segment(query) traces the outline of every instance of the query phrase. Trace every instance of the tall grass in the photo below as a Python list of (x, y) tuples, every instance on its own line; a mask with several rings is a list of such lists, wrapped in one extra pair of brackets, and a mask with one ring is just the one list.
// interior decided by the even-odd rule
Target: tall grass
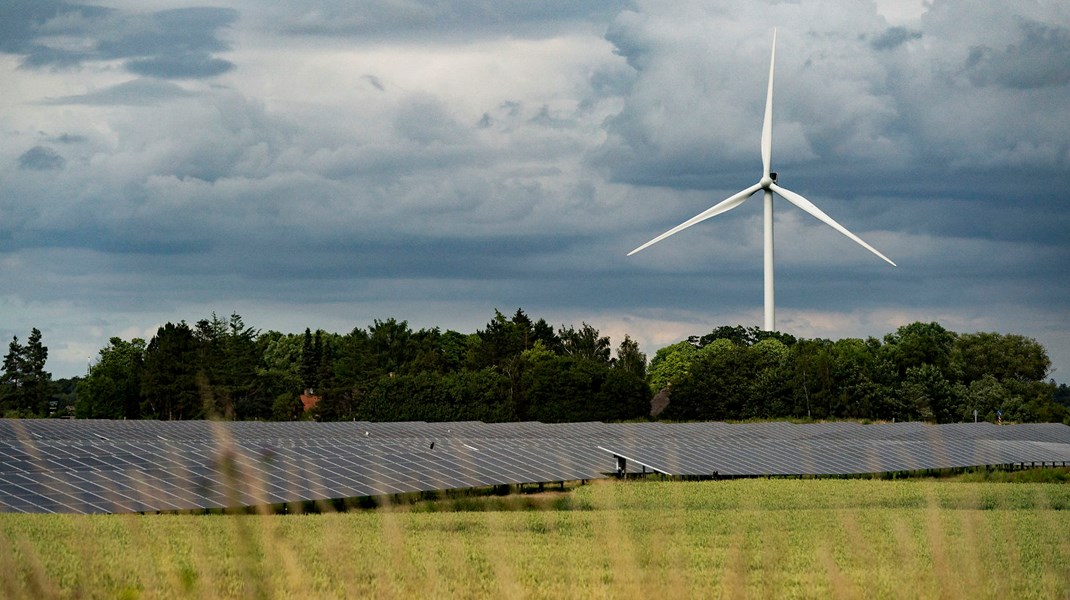
[(545, 501), (494, 498), (343, 513), (291, 515), (0, 515), (0, 595), (5, 598), (320, 598), (507, 597), (900, 598), (1066, 598), (1070, 593), (1070, 511), (1070, 486), (1040, 483), (959, 482), (944, 480), (741, 480), (717, 482), (603, 482), (548, 496)]

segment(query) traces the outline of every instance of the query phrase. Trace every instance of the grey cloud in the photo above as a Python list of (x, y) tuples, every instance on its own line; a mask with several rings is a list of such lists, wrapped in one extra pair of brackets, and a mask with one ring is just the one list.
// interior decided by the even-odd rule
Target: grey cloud
[(174, 83), (149, 79), (137, 79), (85, 94), (55, 98), (44, 100), (42, 104), (61, 105), (110, 105), (143, 106), (157, 105), (166, 101), (195, 95)]
[(374, 75), (370, 74), (366, 74), (361, 77), (365, 80), (376, 89), (380, 91), (385, 91), (385, 87), (381, 79)]
[(24, 68), (42, 68), (47, 67), (57, 69), (62, 69), (78, 67), (86, 60), (91, 60), (96, 56), (90, 52), (57, 48), (35, 44), (27, 47), (22, 53), (26, 54), (20, 66)]
[(922, 38), (922, 32), (904, 27), (899, 26), (892, 27), (873, 39), (870, 44), (874, 49), (879, 51), (886, 50), (892, 50), (910, 41)]
[(575, 26), (577, 22), (599, 22), (609, 19), (620, 10), (633, 4), (632, 0), (598, 0), (583, 2), (568, 0), (550, 0), (539, 2), (524, 0), (500, 0), (492, 3), (479, 0), (454, 0), (447, 2), (435, 0), (416, 0), (409, 2), (396, 2), (389, 0), (369, 0), (356, 9), (349, 1), (329, 1), (310, 6), (305, 2), (295, 3), (285, 18), (285, 30), (291, 33), (318, 35), (359, 35), (364, 38), (396, 38), (409, 36), (450, 38), (510, 35), (522, 37), (537, 36)]
[[(219, 37), (220, 31), (234, 23), (238, 17), (237, 11), (228, 8), (196, 7), (139, 14), (45, 0), (38, 6), (20, 1), (6, 8), (8, 19), (0, 11), (0, 51), (24, 55), (23, 66), (29, 68), (52, 67), (74, 67), (86, 62), (104, 60), (127, 59), (126, 68), (135, 74), (164, 78), (204, 78), (218, 75), (233, 68), (234, 64), (213, 54), (230, 50), (230, 45)], [(74, 48), (63, 45), (49, 45), (51, 36), (79, 36), (91, 42)]]
[(66, 160), (54, 150), (46, 146), (35, 146), (19, 156), (18, 160), (20, 168), (32, 170), (56, 170), (61, 169), (66, 165)]
[(532, 123), (545, 127), (558, 128), (568, 128), (575, 125), (574, 120), (561, 118), (551, 113), (550, 109), (547, 105), (543, 105), (537, 114), (531, 120)]
[[(39, 52), (48, 52), (47, 48), (36, 44), (35, 40), (44, 33), (72, 33), (78, 28), (72, 25), (80, 19), (98, 19), (111, 13), (111, 10), (94, 6), (67, 3), (61, 0), (6, 0), (0, 4), (0, 52), (15, 54), (29, 54), (32, 59)], [(59, 32), (53, 24), (58, 20), (66, 19), (65, 25)]]
[(510, 117), (515, 117), (519, 116), (523, 107), (522, 103), (518, 101), (507, 101), (502, 103), (499, 107), (501, 109)]
[(426, 144), (433, 142), (442, 142), (450, 145), (465, 141), (470, 136), (470, 130), (457, 122), (445, 109), (440, 102), (429, 96), (409, 98), (401, 104), (394, 119), (395, 130), (403, 137), (419, 143)]
[(97, 50), (103, 58), (133, 58), (127, 65), (128, 69), (136, 74), (165, 78), (201, 78), (214, 76), (230, 70), (234, 65), (228, 61), (214, 57), (210, 53), (229, 50), (229, 45), (218, 37), (219, 30), (229, 26), (237, 19), (238, 13), (234, 9), (203, 7), (195, 7), (156, 12), (149, 15), (129, 16), (121, 26), (117, 35), (105, 37), (97, 45)]
[(56, 137), (52, 140), (58, 143), (69, 144), (74, 144), (83, 142), (87, 140), (86, 136), (75, 134), (64, 133)]
[(207, 53), (191, 52), (173, 56), (163, 56), (134, 60), (126, 63), (126, 68), (134, 74), (163, 78), (203, 78), (215, 76), (226, 72), (234, 68), (234, 64), (229, 61), (212, 57)]
[(615, 96), (623, 96), (630, 92), (636, 77), (636, 71), (632, 69), (603, 67), (593, 71), (588, 80), (593, 92), (602, 97)]
[(1070, 31), (1063, 27), (1053, 27), (1040, 23), (1025, 21), (1019, 27), (1022, 37), (1018, 43), (1008, 45), (1000, 51), (983, 45), (972, 47), (965, 63), (965, 70), (971, 82), (978, 86), (995, 85), (1017, 89), (1030, 89), (1063, 86), (1070, 82)]

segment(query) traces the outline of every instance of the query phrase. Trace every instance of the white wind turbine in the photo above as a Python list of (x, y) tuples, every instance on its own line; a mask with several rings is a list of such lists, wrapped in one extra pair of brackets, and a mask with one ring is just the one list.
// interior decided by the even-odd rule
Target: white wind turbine
[(631, 251), (628, 257), (674, 234), (700, 222), (737, 207), (760, 189), (764, 192), (764, 328), (768, 332), (775, 330), (773, 250), (773, 192), (848, 237), (893, 266), (894, 262), (842, 226), (801, 195), (777, 185), (777, 174), (770, 171), (772, 136), (772, 104), (776, 33), (774, 28), (772, 53), (770, 63), (768, 87), (761, 140), (761, 152), (763, 164), (763, 175), (759, 182), (741, 191)]

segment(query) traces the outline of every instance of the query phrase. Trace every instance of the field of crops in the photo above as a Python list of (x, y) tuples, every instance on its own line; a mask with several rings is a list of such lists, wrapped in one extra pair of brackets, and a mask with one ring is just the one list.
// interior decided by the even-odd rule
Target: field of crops
[(434, 503), (344, 514), (275, 515), (188, 515), (52, 516), (0, 514), (0, 598), (222, 598), (655, 597), (982, 598), (1066, 598), (1070, 593), (1070, 485), (1030, 483), (970, 483), (935, 480), (740, 480), (716, 482), (604, 482), (541, 498), (529, 497), (519, 503), (539, 505), (537, 510), (499, 510), (511, 501), (494, 498)]

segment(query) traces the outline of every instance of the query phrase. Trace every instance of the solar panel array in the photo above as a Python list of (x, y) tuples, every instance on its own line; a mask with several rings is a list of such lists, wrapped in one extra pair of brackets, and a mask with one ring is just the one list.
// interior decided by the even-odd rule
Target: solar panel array
[(596, 479), (612, 475), (618, 469), (693, 476), (828, 475), (1024, 463), (1064, 464), (1070, 461), (1070, 427), (1057, 424), (1012, 425), (972, 424), (936, 425), (913, 423), (864, 425), (853, 423), (790, 424), (660, 423), (609, 424), (597, 422), (564, 424), (455, 422), (445, 423), (128, 421), (0, 420), (0, 511), (88, 513), (147, 512), (250, 506), (501, 485)]

